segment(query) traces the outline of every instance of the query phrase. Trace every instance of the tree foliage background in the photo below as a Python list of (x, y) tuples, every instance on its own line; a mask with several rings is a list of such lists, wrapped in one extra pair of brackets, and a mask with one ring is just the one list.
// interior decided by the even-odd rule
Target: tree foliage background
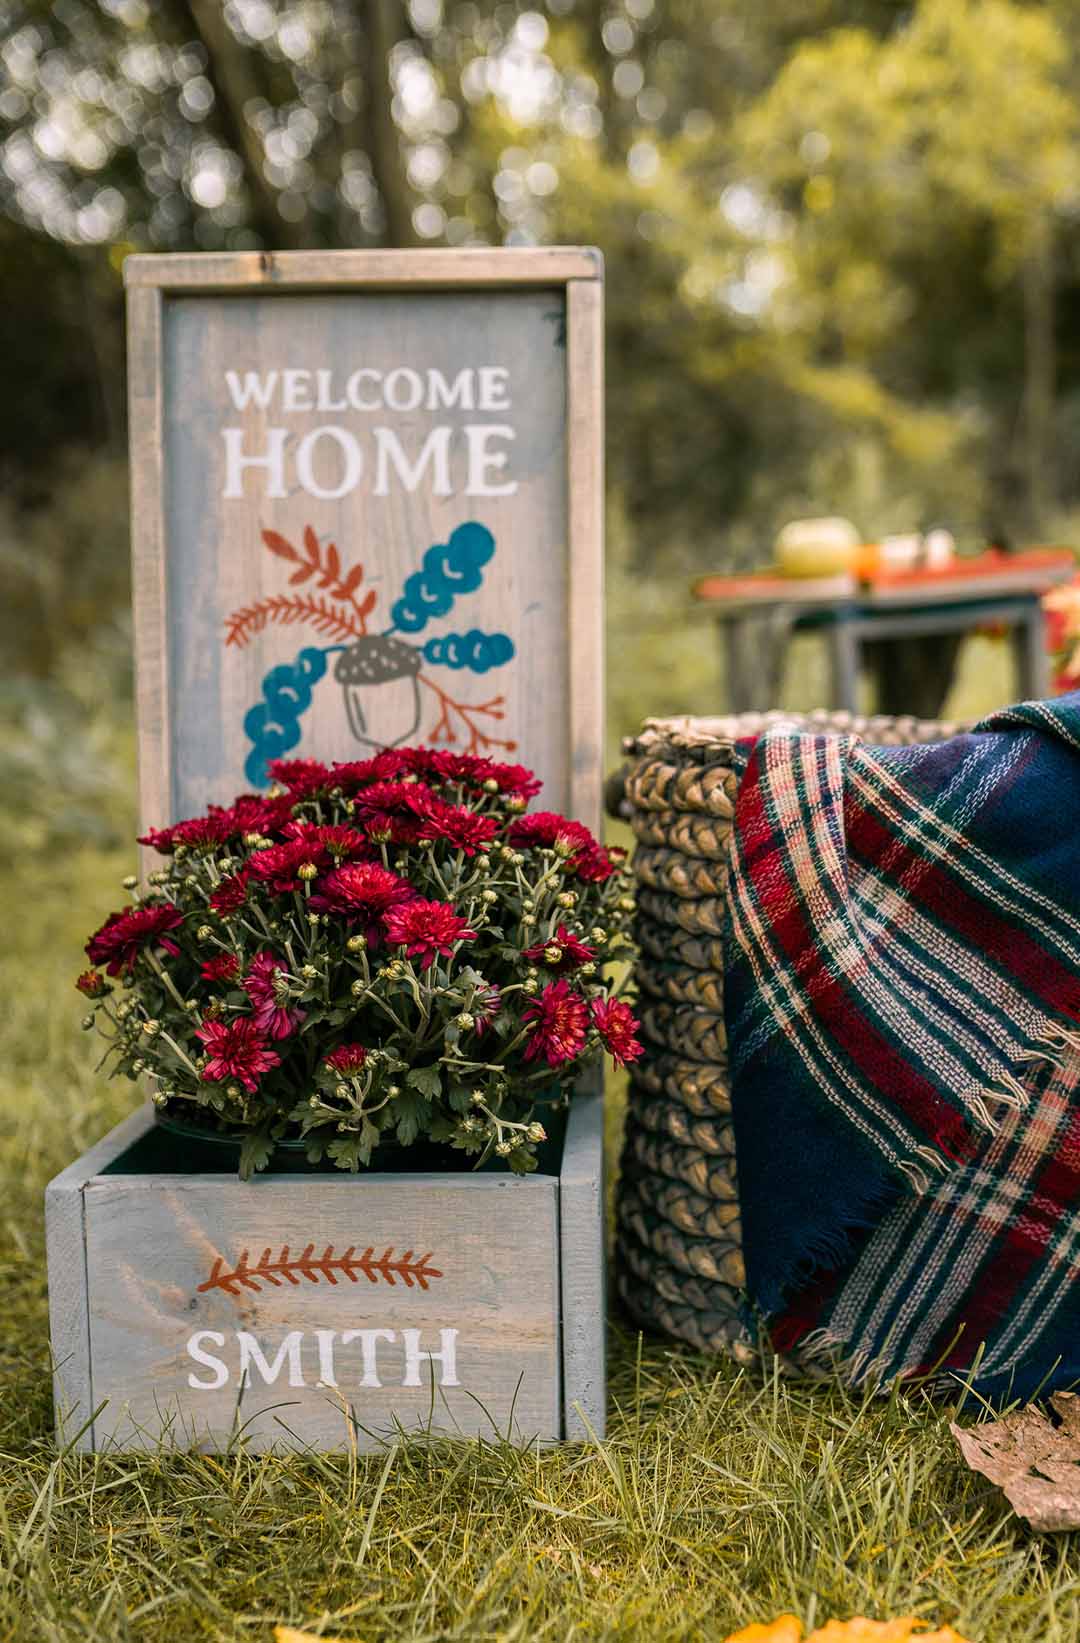
[[(945, 522), (970, 546), (992, 535), (1020, 542), (1067, 531), (1080, 496), (1080, 12), (1075, 0), (497, 0), (0, 0), (0, 578), (0, 640), (20, 712), (41, 708), (27, 681), (46, 680), (52, 706), (91, 676), (99, 693), (121, 690), (126, 645), (116, 636), (127, 598), (121, 266), (129, 250), (567, 242), (597, 243), (608, 258), (609, 510), (615, 611), (648, 649), (647, 612), (682, 599), (692, 571), (762, 559), (778, 523), (797, 512), (849, 512), (868, 534)], [(645, 707), (712, 705), (668, 698)]]

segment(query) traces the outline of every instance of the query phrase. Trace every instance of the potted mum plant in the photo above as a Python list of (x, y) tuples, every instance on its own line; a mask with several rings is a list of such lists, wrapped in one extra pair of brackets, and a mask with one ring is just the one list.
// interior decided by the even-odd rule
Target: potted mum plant
[(160, 1123), (236, 1145), (244, 1179), (301, 1146), (308, 1162), (348, 1169), (397, 1167), (402, 1147), (444, 1148), (443, 1168), (498, 1160), (519, 1174), (534, 1170), (551, 1108), (564, 1103), (581, 1068), (605, 1052), (621, 1065), (641, 1054), (634, 1015), (614, 990), (609, 965), (629, 952), (626, 931), (632, 909), (621, 852), (605, 849), (582, 824), (550, 812), (526, 810), (541, 785), (525, 767), (416, 747), (330, 767), (310, 760), (277, 760), (268, 797), (248, 795), (140, 839), (163, 857), (145, 893), (107, 919), (86, 944), (92, 966), (76, 983), (91, 1005), (83, 1025), (104, 1035), (110, 1069), (148, 1083)]

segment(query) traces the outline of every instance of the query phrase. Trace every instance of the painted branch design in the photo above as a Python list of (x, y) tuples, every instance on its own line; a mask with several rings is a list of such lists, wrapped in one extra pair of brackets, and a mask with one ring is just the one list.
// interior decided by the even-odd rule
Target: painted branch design
[(244, 646), (270, 622), (287, 625), (308, 621), (320, 633), (337, 641), (365, 637), (366, 625), (354, 615), (349, 607), (334, 607), (327, 600), (310, 595), (270, 596), (233, 612), (226, 620), (226, 645)]
[(358, 602), (356, 595), (364, 574), (362, 565), (357, 565), (343, 574), (338, 548), (331, 542), (322, 550), (313, 528), (309, 524), (303, 531), (301, 551), (278, 532), (267, 529), (262, 532), (262, 541), (271, 553), (294, 564), (296, 568), (289, 578), (289, 586), (298, 586), (315, 576), (319, 590), (336, 600), (347, 603), (352, 609), (361, 625), (361, 631), (366, 633), (366, 618), (377, 601), (374, 590), (369, 591), (363, 600)]
[(337, 1256), (329, 1245), (320, 1257), (315, 1254), (315, 1244), (308, 1244), (300, 1255), (291, 1256), (289, 1246), (283, 1246), (275, 1261), (272, 1247), (265, 1248), (257, 1263), (251, 1264), (248, 1249), (243, 1251), (235, 1267), (230, 1269), (222, 1256), (216, 1259), (209, 1278), (197, 1287), (198, 1294), (218, 1288), (232, 1295), (239, 1295), (242, 1289), (259, 1292), (265, 1284), (280, 1288), (284, 1281), (298, 1288), (303, 1279), (315, 1285), (323, 1281), (336, 1286), (339, 1274), (355, 1284), (363, 1274), (373, 1285), (383, 1281), (393, 1287), (399, 1277), (407, 1289), (417, 1285), (424, 1291), (429, 1287), (429, 1280), (442, 1277), (443, 1273), (429, 1265), (433, 1251), (416, 1257), (411, 1248), (395, 1259), (393, 1245), (376, 1258), (374, 1246), (369, 1246), (359, 1255), (353, 1245)]
[(439, 702), (440, 714), (428, 739), (434, 744), (441, 743), (456, 744), (459, 740), (459, 729), (467, 733), (465, 752), (469, 754), (479, 754), (491, 748), (514, 751), (517, 745), (515, 741), (497, 737), (476, 721), (481, 717), (498, 721), (505, 719), (505, 696), (499, 695), (482, 704), (466, 704), (455, 699), (428, 674), (420, 673), (419, 682), (433, 692)]

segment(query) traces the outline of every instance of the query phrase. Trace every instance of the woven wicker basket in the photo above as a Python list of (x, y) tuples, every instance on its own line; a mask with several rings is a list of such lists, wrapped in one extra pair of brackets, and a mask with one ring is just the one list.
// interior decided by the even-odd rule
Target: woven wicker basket
[(823, 712), (806, 715), (773, 712), (717, 718), (648, 720), (639, 736), (624, 743), (627, 762), (608, 784), (608, 808), (630, 824), (637, 842), (632, 864), (638, 881), (637, 937), (641, 951), (636, 973), (646, 1053), (632, 1072), (617, 1208), (616, 1287), (635, 1322), (708, 1350), (749, 1358), (751, 1350), (740, 1316), (743, 1267), (724, 1024), (722, 936), (728, 875), (727, 856), (736, 791), (734, 741), (779, 725), (856, 734), (873, 745), (900, 745), (940, 740), (958, 731), (957, 724)]

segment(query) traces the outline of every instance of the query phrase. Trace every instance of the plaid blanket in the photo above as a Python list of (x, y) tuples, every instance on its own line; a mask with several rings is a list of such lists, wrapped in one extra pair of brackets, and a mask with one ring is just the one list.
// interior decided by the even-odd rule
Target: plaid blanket
[(1021, 1394), (1080, 1375), (1080, 693), (1051, 702), (1022, 704), (945, 743), (873, 749), (850, 738), (776, 731), (745, 745), (733, 833), (725, 1000), (748, 1292), (780, 1349), (831, 1358), (853, 1382), (952, 1370), (972, 1373), (981, 1389)]

